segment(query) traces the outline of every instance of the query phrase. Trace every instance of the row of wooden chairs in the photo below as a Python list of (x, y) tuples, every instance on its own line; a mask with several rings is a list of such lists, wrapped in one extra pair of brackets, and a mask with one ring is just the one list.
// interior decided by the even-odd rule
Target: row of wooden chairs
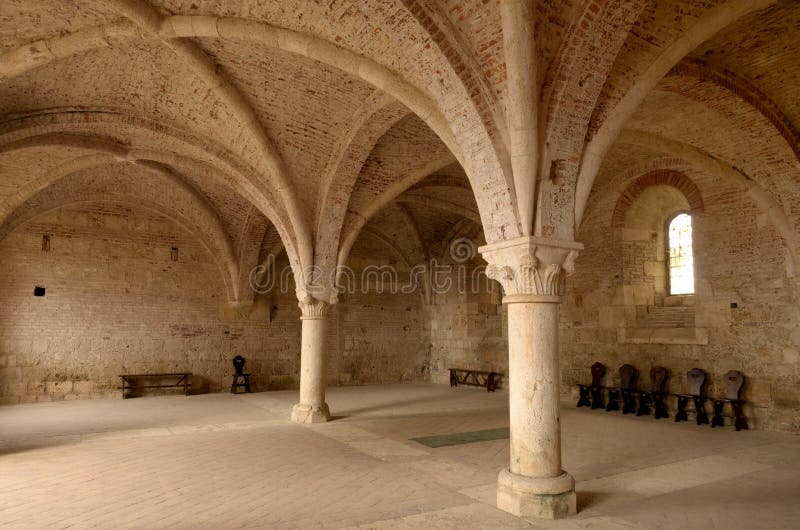
[[(619, 411), (622, 404), (622, 414), (634, 413), (638, 416), (649, 415), (652, 407), (656, 419), (668, 418), (669, 414), (665, 399), (671, 395), (677, 399), (675, 422), (688, 421), (688, 414), (694, 414), (697, 425), (709, 424), (713, 427), (724, 426), (725, 406), (729, 405), (732, 410), (733, 423), (736, 430), (748, 429), (748, 424), (742, 409), (743, 401), (740, 396), (744, 383), (744, 376), (741, 372), (732, 370), (725, 374), (725, 395), (718, 397), (708, 397), (705, 393), (705, 386), (708, 380), (706, 372), (699, 368), (694, 368), (687, 373), (689, 388), (689, 394), (669, 394), (665, 389), (669, 372), (664, 366), (653, 366), (650, 371), (650, 389), (637, 389), (638, 370), (630, 364), (624, 364), (619, 369), (620, 386), (606, 386), (602, 383), (606, 373), (606, 368), (601, 362), (595, 362), (591, 368), (592, 384), (578, 384), (579, 394), (578, 407), (588, 406), (594, 409), (604, 409), (608, 411)], [(713, 418), (709, 421), (705, 404), (709, 399), (713, 405)], [(606, 390), (608, 394), (607, 402), (603, 397)], [(689, 401), (694, 405), (692, 409), (688, 408)]]

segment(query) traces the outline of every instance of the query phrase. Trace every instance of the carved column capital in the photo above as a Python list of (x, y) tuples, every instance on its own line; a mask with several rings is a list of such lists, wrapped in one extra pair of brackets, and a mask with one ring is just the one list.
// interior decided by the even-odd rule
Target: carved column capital
[(563, 296), (566, 277), (574, 272), (574, 264), (579, 252), (584, 247), (581, 243), (534, 237), (522, 237), (495, 243), (480, 247), (479, 251), (489, 264), (486, 269), (487, 276), (500, 282), (506, 295), (505, 302), (529, 300), (531, 296), (536, 297), (541, 301), (559, 301), (559, 297)]
[(330, 310), (331, 304), (322, 300), (309, 296), (299, 301), (298, 304), (301, 310), (301, 319), (326, 319)]

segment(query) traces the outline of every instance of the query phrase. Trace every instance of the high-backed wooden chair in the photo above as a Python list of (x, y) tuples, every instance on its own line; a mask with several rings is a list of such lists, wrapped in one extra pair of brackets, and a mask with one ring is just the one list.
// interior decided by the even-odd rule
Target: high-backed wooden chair
[(635, 367), (629, 364), (624, 364), (619, 369), (620, 384), (618, 388), (613, 388), (609, 389), (609, 399), (606, 411), (619, 410), (618, 403), (621, 395), (623, 405), (622, 410), (623, 414), (636, 413), (635, 384), (638, 373)]
[(725, 374), (724, 378), (725, 382), (725, 396), (721, 398), (714, 398), (714, 416), (711, 422), (711, 427), (720, 426), (724, 426), (724, 406), (727, 402), (731, 404), (733, 411), (734, 426), (736, 431), (749, 428), (747, 421), (743, 414), (742, 408), (743, 402), (740, 397), (741, 392), (744, 384), (745, 378), (742, 372), (731, 370)]
[[(695, 412), (696, 421), (697, 425), (708, 424), (709, 420), (705, 410), (705, 404), (706, 398), (704, 394), (704, 389), (707, 377), (705, 371), (699, 368), (694, 368), (687, 372), (687, 381), (689, 388), (689, 394), (676, 394), (677, 402), (677, 410), (675, 422), (688, 421), (688, 412)], [(688, 410), (687, 406), (689, 399), (692, 399), (694, 404), (694, 411)]]
[(231, 393), (237, 393), (237, 389), (244, 386), (246, 394), (251, 392), (250, 383), (250, 376), (251, 374), (243, 372), (245, 360), (241, 355), (238, 355), (233, 358), (232, 362), (236, 373), (233, 376), (231, 388)]
[(654, 408), (654, 413), (655, 419), (665, 418), (669, 417), (668, 411), (664, 399), (665, 395), (665, 386), (669, 374), (667, 369), (662, 366), (653, 366), (650, 371), (651, 389), (639, 392), (639, 408), (637, 411), (637, 416), (650, 414), (649, 405), (652, 404)]
[(604, 406), (603, 391), (604, 387), (602, 381), (606, 372), (606, 368), (601, 362), (595, 362), (591, 367), (591, 384), (578, 384), (580, 397), (576, 407), (587, 406), (591, 406), (592, 409), (603, 408)]

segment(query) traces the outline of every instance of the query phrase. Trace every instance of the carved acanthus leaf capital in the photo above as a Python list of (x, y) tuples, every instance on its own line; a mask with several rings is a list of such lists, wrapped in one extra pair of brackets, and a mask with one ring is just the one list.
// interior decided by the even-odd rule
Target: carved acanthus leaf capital
[(493, 264), (490, 263), (486, 268), (486, 275), (491, 279), (498, 281), (502, 286), (505, 292), (509, 292), (509, 289), (512, 288), (515, 278), (514, 271), (511, 267)]
[(300, 300), (298, 304), (301, 310), (302, 318), (315, 319), (313, 318), (320, 319), (326, 318), (331, 308), (331, 303), (308, 296), (301, 300)]
[(564, 295), (566, 277), (574, 271), (574, 266), (579, 250), (583, 248), (580, 243), (559, 241), (533, 237), (524, 237), (483, 246), (479, 250), (489, 264), (486, 270), (487, 276), (501, 283), (506, 295), (537, 295), (557, 297)]

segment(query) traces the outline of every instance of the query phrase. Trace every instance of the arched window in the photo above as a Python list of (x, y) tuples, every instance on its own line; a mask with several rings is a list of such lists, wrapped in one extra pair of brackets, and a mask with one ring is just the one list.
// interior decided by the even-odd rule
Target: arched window
[(680, 213), (671, 219), (668, 225), (668, 263), (669, 295), (675, 295), (694, 294), (694, 279), (691, 216), (686, 213)]

